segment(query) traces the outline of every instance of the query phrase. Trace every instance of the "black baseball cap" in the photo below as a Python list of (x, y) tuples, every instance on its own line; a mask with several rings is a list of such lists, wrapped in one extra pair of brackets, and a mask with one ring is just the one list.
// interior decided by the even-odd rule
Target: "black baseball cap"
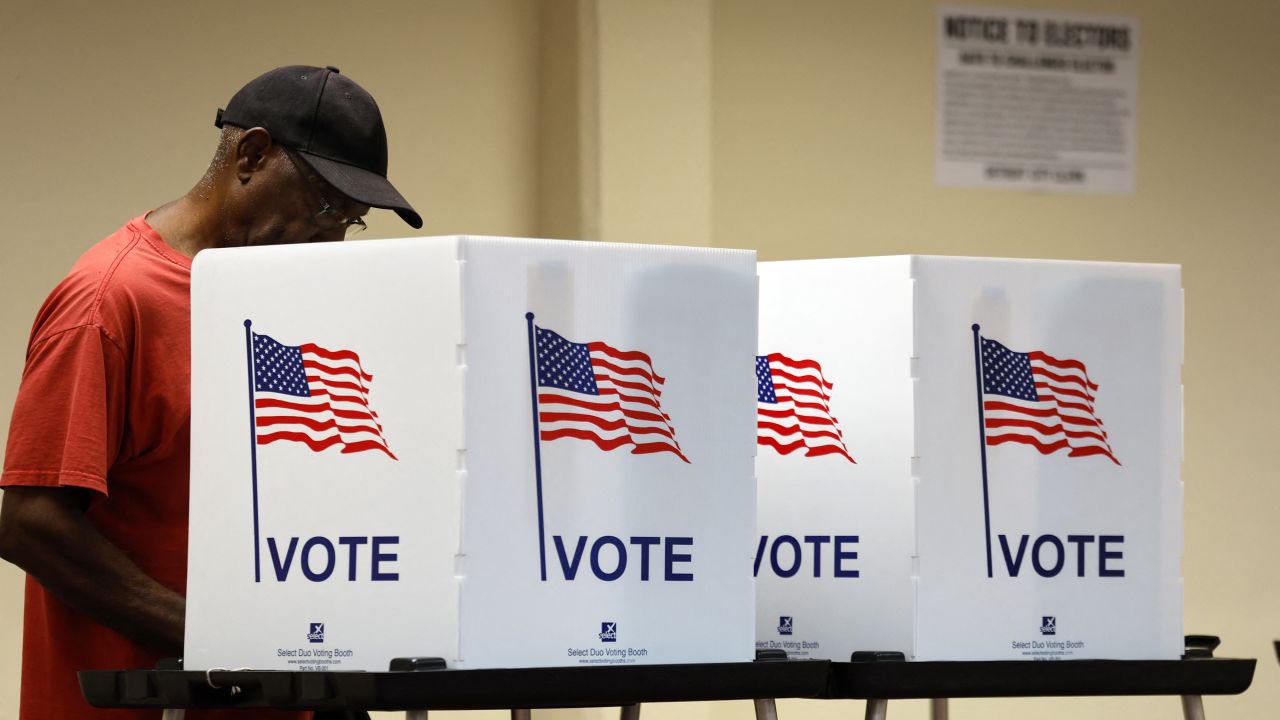
[(225, 124), (245, 128), (262, 127), (269, 131), (274, 142), (295, 151), (315, 172), (345, 196), (364, 205), (393, 210), (415, 230), (423, 225), (421, 217), (387, 179), (388, 154), (386, 133), (379, 109), (371, 95), (335, 67), (288, 66), (272, 70), (249, 82), (232, 97), (225, 108), (218, 111), (215, 125), (220, 128)]

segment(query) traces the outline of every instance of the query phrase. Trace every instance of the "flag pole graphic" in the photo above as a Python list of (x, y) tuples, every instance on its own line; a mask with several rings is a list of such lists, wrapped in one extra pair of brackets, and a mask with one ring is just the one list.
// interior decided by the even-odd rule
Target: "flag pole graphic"
[(541, 578), (543, 582), (547, 581), (545, 532), (544, 527), (542, 485), (540, 455), (540, 431), (537, 390), (538, 382), (536, 360), (536, 341), (533, 321), (535, 315), (531, 312), (526, 312), (526, 316), (528, 334), (532, 409), (536, 488)]
[(260, 549), (256, 449), (257, 439), (254, 394), (255, 396), (254, 367), (252, 344), (251, 319), (245, 319), (244, 324), (245, 329), (248, 379), (248, 391), (250, 447), (251, 453), (253, 521), (254, 543), (254, 566), (256, 583), (261, 583), (260, 562)]
[(975, 323), (972, 327), (974, 342), (975, 370), (979, 424), (984, 514), (987, 569), (988, 578), (993, 578), (993, 560), (991, 542), (991, 535), (986, 447), (985, 423), (983, 399), (983, 382), (981, 356), (980, 325)]

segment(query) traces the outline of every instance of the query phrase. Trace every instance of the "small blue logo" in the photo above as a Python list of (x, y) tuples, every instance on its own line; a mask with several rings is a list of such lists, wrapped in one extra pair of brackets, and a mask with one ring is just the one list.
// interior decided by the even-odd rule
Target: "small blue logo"
[(325, 636), (324, 622), (313, 622), (309, 624), (309, 631), (306, 638), (312, 643), (320, 643), (324, 642)]
[(1056, 635), (1056, 616), (1042, 616), (1042, 624), (1040, 628), (1040, 633), (1043, 635)]
[(598, 636), (601, 642), (616, 642), (617, 637), (616, 622), (608, 621), (601, 622), (601, 631)]
[(793, 634), (793, 616), (780, 616), (779, 620), (779, 624), (777, 629), (779, 634), (789, 636)]

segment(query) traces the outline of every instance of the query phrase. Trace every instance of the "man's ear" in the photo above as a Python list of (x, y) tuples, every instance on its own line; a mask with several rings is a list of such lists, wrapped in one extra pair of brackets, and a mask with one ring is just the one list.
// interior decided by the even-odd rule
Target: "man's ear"
[(247, 130), (243, 133), (237, 144), (234, 165), (237, 179), (243, 184), (247, 182), (253, 174), (262, 169), (273, 145), (273, 141), (270, 134), (265, 128), (256, 127)]

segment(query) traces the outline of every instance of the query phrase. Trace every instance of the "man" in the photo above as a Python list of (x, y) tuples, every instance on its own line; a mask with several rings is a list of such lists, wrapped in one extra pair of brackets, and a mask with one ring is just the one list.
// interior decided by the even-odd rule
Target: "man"
[(336, 69), (297, 66), (275, 69), (246, 84), (217, 115), (222, 137), (205, 176), (184, 196), (132, 221), (85, 253), (40, 309), (31, 334), (24, 373), (13, 415), (0, 485), (5, 490), (0, 516), (0, 556), (27, 571), (21, 718), (126, 718), (128, 713), (91, 709), (80, 695), (75, 672), (83, 669), (148, 668), (161, 657), (182, 655), (185, 608), (190, 402), (190, 268), (193, 257), (204, 248), (342, 240), (372, 207), (394, 209), (411, 227), (421, 228), (421, 218), (387, 180), (387, 144), (381, 116), (372, 96)]

